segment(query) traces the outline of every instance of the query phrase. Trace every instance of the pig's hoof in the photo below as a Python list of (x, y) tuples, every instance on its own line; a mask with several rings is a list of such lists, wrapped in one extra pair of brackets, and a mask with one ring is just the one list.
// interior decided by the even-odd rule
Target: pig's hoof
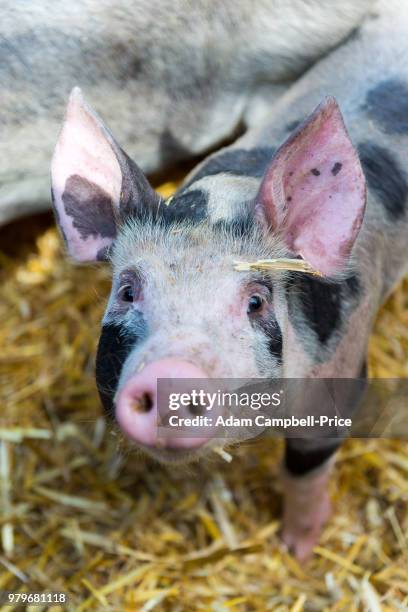
[(284, 513), (281, 537), (291, 553), (301, 562), (305, 562), (309, 559), (318, 540), (321, 532), (324, 525), (331, 515), (331, 502), (327, 494), (321, 502), (320, 506), (314, 510), (313, 514), (302, 513), (302, 508), (290, 508)]

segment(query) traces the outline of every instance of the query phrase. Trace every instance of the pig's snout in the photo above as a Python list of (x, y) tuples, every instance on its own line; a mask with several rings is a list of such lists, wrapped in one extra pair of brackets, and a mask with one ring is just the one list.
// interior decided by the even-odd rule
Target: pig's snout
[[(116, 418), (123, 432), (132, 440), (144, 446), (153, 447), (164, 447), (177, 450), (198, 448), (208, 441), (208, 437), (179, 437), (171, 436), (158, 438), (158, 412), (157, 379), (208, 379), (207, 374), (198, 367), (188, 362), (174, 358), (167, 358), (150, 363), (139, 372), (130, 377), (118, 394), (116, 401)], [(180, 417), (194, 417), (196, 406), (181, 406), (176, 413)], [(190, 391), (183, 386), (183, 392)]]

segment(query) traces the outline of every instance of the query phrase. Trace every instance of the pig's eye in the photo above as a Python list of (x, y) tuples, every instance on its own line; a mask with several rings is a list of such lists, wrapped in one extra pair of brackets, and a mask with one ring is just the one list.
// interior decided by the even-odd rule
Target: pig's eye
[(133, 302), (134, 300), (134, 296), (133, 289), (131, 285), (125, 285), (119, 289), (119, 296), (122, 301), (127, 302)]
[(247, 312), (249, 314), (259, 311), (262, 307), (264, 303), (264, 298), (261, 296), (257, 294), (250, 296), (248, 303)]

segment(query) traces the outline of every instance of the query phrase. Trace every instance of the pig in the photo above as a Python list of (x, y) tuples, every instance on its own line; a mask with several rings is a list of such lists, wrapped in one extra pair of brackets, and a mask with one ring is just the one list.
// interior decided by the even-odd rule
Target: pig
[(1, 3), (0, 36), (1, 135), (0, 145), (0, 225), (21, 215), (49, 208), (48, 165), (57, 134), (61, 113), (70, 90), (77, 83), (86, 88), (91, 100), (104, 115), (129, 152), (146, 172), (157, 172), (179, 160), (205, 153), (243, 129), (257, 118), (288, 85), (310, 65), (349, 34), (372, 8), (373, 0), (344, 0), (340, 3), (329, 0), (285, 0), (280, 3), (258, 0), (255, 4), (244, 0), (208, 0), (197, 2), (186, 0), (74, 0), (56, 5), (50, 0), (36, 0), (28, 3), (5, 0)]
[[(140, 168), (123, 151), (97, 114), (87, 105), (78, 89), (73, 90), (52, 162), (52, 189), (56, 218), (71, 257), (80, 262), (110, 261), (112, 268), (112, 289), (103, 320), (96, 360), (96, 381), (104, 408), (128, 439), (162, 462), (187, 460), (202, 456), (218, 440), (157, 438), (157, 379), (162, 378), (348, 378), (365, 376), (368, 337), (378, 308), (408, 269), (408, 174), (408, 14), (402, 3), (386, 0), (376, 16), (366, 22), (350, 40), (311, 69), (276, 102), (270, 116), (230, 146), (213, 154), (196, 167), (173, 197), (166, 201), (153, 190)], [(281, 537), (300, 560), (308, 558), (330, 513), (328, 481), (339, 439), (287, 439), (283, 468), (284, 502)], [(283, 257), (302, 257), (323, 274), (321, 278), (298, 273), (236, 272), (234, 262)], [(143, 400), (145, 411), (132, 409)]]

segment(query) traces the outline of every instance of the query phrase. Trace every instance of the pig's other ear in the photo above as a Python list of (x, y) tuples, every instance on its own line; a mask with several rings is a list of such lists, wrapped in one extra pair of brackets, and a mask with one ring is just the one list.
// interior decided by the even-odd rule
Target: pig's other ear
[(69, 254), (79, 262), (105, 260), (109, 249), (116, 236), (118, 227), (128, 216), (157, 208), (160, 199), (136, 164), (122, 151), (100, 119), (84, 101), (79, 88), (74, 88), (70, 97), (63, 126), (56, 146), (52, 162), (52, 194), (57, 220), (68, 247)]
[(363, 220), (366, 198), (365, 180), (358, 156), (348, 136), (340, 110), (334, 98), (328, 96), (277, 151), (263, 179), (256, 201), (256, 213), (272, 230), (280, 233), (290, 250), (295, 254), (301, 256), (325, 275), (329, 276), (343, 270)]

